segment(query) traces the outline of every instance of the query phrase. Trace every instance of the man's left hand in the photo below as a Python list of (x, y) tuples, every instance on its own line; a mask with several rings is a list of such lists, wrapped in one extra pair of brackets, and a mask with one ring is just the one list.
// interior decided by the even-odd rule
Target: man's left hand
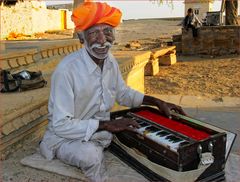
[(172, 103), (165, 102), (158, 99), (156, 99), (156, 105), (159, 109), (161, 111), (167, 116), (170, 117), (171, 115), (171, 111), (173, 111), (180, 114), (185, 115), (186, 115), (186, 114), (181, 107)]
[(172, 116), (171, 115), (171, 111), (173, 111), (183, 115), (187, 115), (186, 114), (181, 107), (176, 105), (172, 103), (165, 102), (157, 98), (150, 96), (145, 95), (143, 100), (143, 104), (148, 105), (157, 106), (159, 108), (160, 112), (161, 112), (168, 117)]

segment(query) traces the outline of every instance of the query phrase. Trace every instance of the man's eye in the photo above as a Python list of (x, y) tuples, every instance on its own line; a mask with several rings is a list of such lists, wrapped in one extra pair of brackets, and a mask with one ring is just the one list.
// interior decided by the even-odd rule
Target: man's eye
[(105, 29), (104, 32), (104, 34), (112, 34), (113, 33), (112, 29)]
[(89, 36), (93, 36), (93, 37), (97, 35), (97, 32), (95, 31), (91, 32), (88, 33)]

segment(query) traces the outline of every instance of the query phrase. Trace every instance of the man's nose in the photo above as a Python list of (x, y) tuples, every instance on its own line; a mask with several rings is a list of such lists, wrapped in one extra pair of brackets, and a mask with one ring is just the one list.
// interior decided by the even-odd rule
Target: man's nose
[(103, 44), (106, 42), (106, 37), (102, 31), (100, 31), (98, 35), (98, 41), (97, 39), (98, 43)]

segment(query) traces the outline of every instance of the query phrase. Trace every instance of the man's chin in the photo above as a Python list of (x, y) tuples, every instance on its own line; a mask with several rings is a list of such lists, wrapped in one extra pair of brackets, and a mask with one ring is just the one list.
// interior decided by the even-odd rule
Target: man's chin
[(108, 57), (108, 53), (104, 54), (95, 53), (95, 52), (91, 54), (92, 56), (98, 59), (106, 59)]
[(109, 51), (109, 48), (94, 48), (92, 51), (95, 53), (93, 54), (106, 55), (107, 55)]
[(98, 59), (104, 59), (108, 57), (108, 55), (109, 49), (106, 51), (102, 52), (98, 52), (94, 50), (92, 50), (92, 56), (93, 56)]

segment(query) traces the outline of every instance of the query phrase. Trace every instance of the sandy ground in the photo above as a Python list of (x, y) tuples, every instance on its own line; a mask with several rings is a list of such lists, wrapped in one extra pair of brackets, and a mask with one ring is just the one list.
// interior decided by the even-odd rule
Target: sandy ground
[(128, 21), (124, 21), (116, 30), (116, 42), (122, 43), (126, 43), (130, 41), (137, 40), (142, 40), (139, 42), (150, 41), (148, 40), (162, 41), (166, 41), (171, 39), (172, 35), (181, 33), (181, 26), (177, 26), (178, 23), (179, 25), (179, 21), (157, 20), (159, 19), (153, 20), (149, 19), (151, 20), (142, 20)]
[(3, 161), (1, 161), (0, 166), (1, 166), (0, 175), (0, 181), (3, 182), (78, 182), (79, 180), (74, 179), (56, 174), (31, 168), (30, 167), (26, 167), (21, 164), (20, 165), (20, 160), (24, 158), (24, 157), (35, 153), (38, 146), (37, 142), (33, 142), (29, 143), (26, 143), (24, 147), (23, 148), (18, 150), (14, 153), (9, 156), (7, 160)]
[(214, 97), (217, 99), (222, 99), (220, 98), (225, 96), (236, 97), (240, 97), (240, 58), (235, 56), (226, 58), (210, 58), (188, 57), (179, 56), (177, 63), (171, 66), (160, 66), (160, 72), (155, 76), (145, 76), (145, 93), (152, 94), (189, 95), (199, 96)]

